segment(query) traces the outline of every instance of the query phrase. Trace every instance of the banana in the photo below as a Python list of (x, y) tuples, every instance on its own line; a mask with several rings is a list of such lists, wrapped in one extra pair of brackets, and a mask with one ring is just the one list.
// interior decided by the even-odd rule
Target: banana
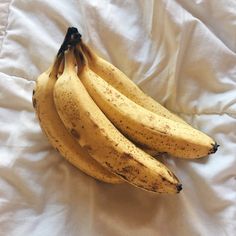
[(79, 51), (79, 56), (77, 60), (83, 60), (78, 63), (83, 64), (78, 76), (90, 95), (99, 107), (118, 129), (132, 141), (150, 149), (168, 153), (176, 157), (185, 158), (197, 158), (204, 157), (216, 151), (218, 146), (214, 140), (202, 132), (186, 125), (182, 123), (171, 120), (156, 114), (146, 109), (129, 99), (92, 71), (86, 64), (85, 58)]
[(89, 155), (86, 150), (81, 147), (75, 140), (69, 132), (67, 131), (59, 117), (56, 110), (53, 99), (53, 89), (57, 78), (57, 74), (61, 59), (59, 56), (56, 60), (54, 65), (50, 67), (47, 71), (43, 73), (38, 77), (35, 88), (33, 92), (33, 105), (35, 109), (41, 127), (48, 139), (52, 146), (68, 161), (73, 165), (88, 175), (93, 177), (98, 180), (108, 183), (117, 184), (123, 182), (122, 180), (113, 174), (103, 167), (90, 156)]
[(177, 178), (166, 166), (159, 162), (149, 155), (138, 148), (130, 141), (121, 134), (107, 118), (89, 95), (78, 77), (75, 67), (75, 57), (71, 48), (65, 55), (65, 68), (63, 73), (58, 79), (54, 88), (54, 100), (59, 115), (67, 128), (75, 137), (78, 143), (87, 150), (92, 157), (103, 166), (124, 180), (133, 185), (144, 190), (159, 193), (178, 193), (182, 188)]
[(115, 88), (124, 95), (133, 101), (146, 109), (166, 118), (191, 126), (188, 123), (176, 115), (172, 113), (167, 109), (145, 93), (130, 79), (121, 71), (113, 65), (99, 56), (87, 45), (81, 41), (80, 46), (88, 61), (89, 66), (91, 70), (92, 70), (97, 74), (103, 79)]

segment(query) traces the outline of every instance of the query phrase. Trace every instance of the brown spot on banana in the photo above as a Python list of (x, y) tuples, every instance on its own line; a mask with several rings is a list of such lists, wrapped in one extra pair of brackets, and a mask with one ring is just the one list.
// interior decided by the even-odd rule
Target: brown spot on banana
[(150, 121), (154, 120), (154, 118), (151, 114), (151, 116), (148, 116), (148, 120)]
[(84, 145), (83, 149), (84, 148), (88, 153), (91, 153), (93, 149), (92, 148), (90, 145)]
[(122, 159), (127, 159), (128, 160), (133, 158), (131, 154), (129, 153), (123, 153), (121, 156)]
[(125, 166), (127, 167), (123, 167), (120, 171), (122, 173), (130, 173), (134, 171), (134, 170), (133, 166)]
[(171, 128), (169, 127), (171, 126), (167, 125), (165, 127), (167, 130)]
[(93, 123), (93, 125), (94, 129), (96, 129), (100, 127), (96, 124), (98, 123)]
[(79, 134), (75, 129), (71, 129), (71, 131), (70, 132), (73, 137), (77, 139), (80, 139), (80, 135)]
[(113, 169), (111, 165), (109, 164), (111, 163), (106, 162), (104, 163), (108, 169), (112, 170)]

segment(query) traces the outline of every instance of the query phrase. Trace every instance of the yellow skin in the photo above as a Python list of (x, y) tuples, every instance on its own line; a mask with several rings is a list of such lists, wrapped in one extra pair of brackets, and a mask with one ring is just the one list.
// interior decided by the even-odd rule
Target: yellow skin
[(145, 93), (130, 79), (121, 71), (113, 65), (107, 61), (100, 57), (88, 46), (85, 43), (81, 42), (79, 48), (80, 46), (88, 61), (88, 64), (91, 70), (92, 70), (121, 93), (126, 96), (131, 100), (150, 111), (151, 111), (157, 114), (164, 117), (188, 125), (185, 121), (176, 115), (172, 113), (167, 109)]
[[(149, 149), (168, 153), (174, 156), (182, 158), (198, 158), (206, 156), (211, 153), (212, 153), (215, 146), (215, 141), (211, 138), (202, 132), (182, 123), (171, 120), (156, 114), (144, 108), (131, 100), (120, 92), (96, 74), (85, 64), (84, 64), (83, 68), (79, 74), (80, 79), (92, 98), (104, 113), (120, 131), (133, 141)], [(81, 55), (79, 59), (83, 59)]]
[(178, 180), (172, 172), (165, 166), (137, 147), (120, 133), (102, 112), (90, 96), (78, 77), (75, 69), (74, 54), (70, 51), (66, 55), (65, 62), (65, 69), (63, 73), (58, 79), (55, 85), (54, 92), (54, 100), (59, 114), (63, 122), (69, 131), (74, 134), (78, 143), (87, 150), (91, 156), (103, 166), (107, 168), (121, 178), (131, 184), (139, 188), (149, 191), (159, 193), (176, 193), (182, 190)]
[(58, 58), (54, 65), (45, 72), (38, 77), (33, 95), (33, 104), (40, 123), (42, 129), (46, 135), (49, 141), (54, 148), (59, 151), (61, 155), (73, 165), (88, 175), (98, 180), (108, 183), (117, 184), (123, 182), (120, 178), (116, 176), (103, 167), (88, 154), (86, 150), (81, 147), (75, 140), (73, 136), (67, 131), (65, 127), (57, 113), (54, 103), (53, 98), (53, 91), (57, 78), (57, 74), (60, 60)]

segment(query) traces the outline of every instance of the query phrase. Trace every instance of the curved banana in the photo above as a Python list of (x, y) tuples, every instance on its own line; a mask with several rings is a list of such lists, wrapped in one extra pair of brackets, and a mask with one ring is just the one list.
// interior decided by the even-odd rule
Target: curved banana
[(103, 79), (115, 88), (120, 92), (136, 103), (150, 111), (151, 111), (159, 115), (178, 122), (183, 123), (190, 126), (189, 124), (182, 119), (176, 115), (172, 113), (167, 109), (145, 93), (130, 79), (121, 71), (113, 65), (107, 61), (100, 57), (87, 45), (81, 41), (80, 45), (88, 61), (88, 64), (91, 70), (92, 70), (97, 74)]
[(73, 52), (69, 50), (65, 57), (65, 69), (63, 73), (58, 79), (54, 88), (54, 99), (58, 113), (68, 130), (73, 134), (80, 145), (88, 150), (89, 154), (97, 161), (112, 172), (119, 176), (124, 180), (133, 185), (144, 190), (160, 193), (177, 193), (182, 189), (181, 185), (173, 173), (165, 166), (137, 147), (120, 133), (107, 118), (97, 106), (84, 87), (77, 75), (74, 64), (75, 64), (74, 59), (75, 60)]
[[(99, 107), (118, 129), (130, 139), (136, 143), (138, 143), (152, 150), (157, 150), (161, 152), (166, 152), (174, 156), (182, 158), (199, 158), (215, 152), (217, 148), (216, 142), (211, 138), (202, 132), (186, 125), (166, 118), (158, 115), (144, 108), (131, 100), (117, 90), (96, 74), (83, 62), (84, 65), (79, 74), (80, 79), (90, 95)], [(80, 61), (84, 56), (80, 55)]]
[(85, 149), (81, 148), (69, 132), (67, 131), (59, 117), (56, 110), (53, 99), (53, 90), (57, 77), (57, 73), (61, 59), (57, 58), (54, 65), (45, 72), (39, 76), (36, 82), (35, 90), (33, 92), (33, 105), (35, 109), (41, 127), (53, 147), (58, 150), (61, 155), (73, 165), (88, 175), (93, 177), (101, 181), (109, 183), (117, 184), (123, 182), (122, 180), (113, 174), (103, 167), (90, 156)]

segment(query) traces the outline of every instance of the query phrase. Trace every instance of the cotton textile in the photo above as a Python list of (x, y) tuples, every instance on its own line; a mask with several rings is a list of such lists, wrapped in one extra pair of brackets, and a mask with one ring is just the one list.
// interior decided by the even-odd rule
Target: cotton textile
[[(209, 0), (105, 1), (88, 0), (84, 1), (8, 0), (1, 0), (0, 5), (0, 236), (20, 236), (26, 235), (39, 236), (64, 235), (75, 236), (79, 235), (126, 236), (154, 236), (158, 235), (195, 236), (235, 235), (236, 229), (236, 51), (236, 1), (224, 0), (213, 1)], [(84, 41), (99, 54), (124, 72), (148, 94), (172, 111), (176, 113), (192, 125), (213, 137), (220, 145), (218, 152), (210, 157), (192, 161), (174, 158), (160, 158), (178, 176), (184, 188), (179, 195), (157, 195), (137, 189), (127, 184), (111, 185), (99, 182), (87, 176), (72, 166), (52, 148), (40, 127), (32, 106), (31, 98), (37, 77), (51, 65), (69, 26), (77, 27), (81, 33)]]

